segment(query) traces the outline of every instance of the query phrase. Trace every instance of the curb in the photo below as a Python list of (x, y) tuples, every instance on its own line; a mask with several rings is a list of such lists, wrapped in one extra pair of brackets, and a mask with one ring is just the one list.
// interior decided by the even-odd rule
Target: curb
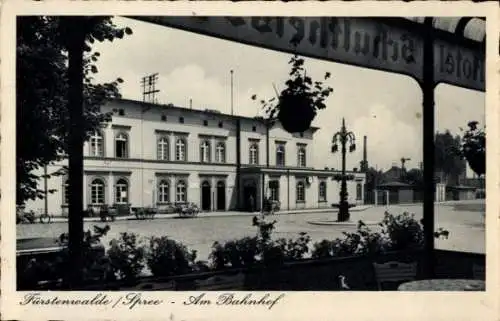
[[(359, 222), (344, 222), (330, 221), (324, 220), (326, 221), (307, 221), (307, 223), (312, 225), (329, 226), (340, 226), (338, 227), (347, 226), (352, 226), (356, 227), (357, 226)], [(374, 226), (379, 224), (379, 222), (369, 221), (365, 222), (364, 220), (363, 223), (368, 226)]]
[[(192, 218), (220, 217), (248, 216), (253, 216), (262, 214), (259, 212), (222, 212), (217, 214), (213, 213), (201, 213), (197, 216)], [(332, 208), (326, 208), (322, 209), (318, 209), (282, 211), (277, 212), (273, 215), (307, 214), (324, 213), (335, 211), (337, 209)], [(179, 217), (177, 214), (158, 214), (154, 216), (154, 220), (159, 219), (175, 219)], [(115, 218), (115, 221), (143, 221), (143, 220), (139, 220), (134, 216), (120, 216)], [(359, 212), (364, 211), (374, 206), (361, 205), (361, 206), (351, 208), (349, 212)], [(93, 217), (91, 218), (84, 218), (84, 222), (96, 222), (107, 223), (111, 221), (101, 222), (100, 217)], [(53, 217), (52, 220), (53, 223), (63, 223), (68, 221), (68, 219), (64, 217)], [(149, 219), (145, 219), (146, 222)]]

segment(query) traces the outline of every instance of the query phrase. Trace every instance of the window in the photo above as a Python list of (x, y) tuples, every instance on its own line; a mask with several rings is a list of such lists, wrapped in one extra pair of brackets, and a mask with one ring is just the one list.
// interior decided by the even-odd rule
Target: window
[(220, 128), (223, 128), (223, 123), (221, 120), (218, 124), (219, 129)]
[(167, 116), (166, 115), (162, 115), (161, 118), (162, 121), (167, 121)]
[(158, 141), (157, 152), (157, 156), (159, 160), (169, 160), (169, 147), (168, 138), (166, 137), (160, 137)]
[(305, 187), (304, 182), (300, 181), (297, 183), (296, 190), (296, 201), (299, 202), (305, 202)]
[(176, 202), (186, 202), (187, 197), (186, 196), (186, 185), (184, 181), (183, 180), (179, 180), (181, 181), (177, 182), (176, 191)]
[(63, 184), (63, 204), (69, 204), (69, 197), (70, 199), (69, 190), (70, 192), (69, 184), (69, 180), (65, 180)]
[(103, 143), (104, 142), (102, 133), (99, 131), (95, 131), (90, 138), (90, 156), (95, 156), (100, 157), (104, 156), (104, 152)]
[(357, 183), (356, 188), (356, 200), (362, 200), (362, 185), (361, 183)]
[(301, 139), (302, 138), (304, 137), (304, 133), (302, 131), (300, 134)]
[(179, 123), (182, 123), (183, 125), (184, 121), (184, 117), (179, 117)]
[(257, 143), (252, 143), (249, 150), (249, 164), (253, 165), (257, 165), (258, 163), (258, 147)]
[(204, 126), (208, 126), (208, 121), (206, 120), (204, 120), (203, 123)]
[(94, 179), (91, 184), (91, 204), (104, 204), (105, 200), (104, 194), (105, 186), (103, 180), (99, 179)]
[(319, 197), (319, 201), (321, 202), (325, 202), (327, 201), (326, 194), (326, 183), (325, 181), (321, 181), (319, 184), (319, 194), (318, 192)]
[(285, 166), (285, 146), (282, 144), (278, 144), (277, 148), (276, 149), (276, 165), (279, 166)]
[(115, 153), (116, 153), (115, 157), (120, 158), (127, 158), (128, 156), (128, 139), (126, 134), (125, 133), (121, 133), (116, 136), (115, 141)]
[(306, 150), (304, 146), (299, 146), (298, 151), (298, 167), (305, 167), (306, 165)]
[(161, 203), (167, 203), (170, 201), (169, 196), (169, 183), (165, 180), (161, 180), (158, 186), (158, 202)]
[(270, 196), (270, 200), (275, 201), (279, 201), (279, 182), (278, 180), (274, 180), (269, 182)]
[(255, 132), (256, 132), (256, 126), (252, 126), (252, 131)]
[(185, 140), (181, 138), (178, 138), (176, 142), (176, 160), (179, 161), (185, 161), (186, 159), (186, 147)]
[(216, 162), (221, 163), (225, 163), (225, 145), (223, 142), (219, 142), (216, 147)]
[(125, 113), (124, 109), (120, 109), (119, 108), (118, 113), (120, 116), (124, 116), (125, 114)]
[(116, 182), (115, 189), (115, 203), (118, 204), (127, 204), (128, 202), (128, 184), (126, 180), (124, 179), (120, 179)]
[(207, 163), (211, 161), (210, 149), (210, 142), (206, 140), (204, 141), (202, 141), (200, 148), (200, 161), (204, 163)]

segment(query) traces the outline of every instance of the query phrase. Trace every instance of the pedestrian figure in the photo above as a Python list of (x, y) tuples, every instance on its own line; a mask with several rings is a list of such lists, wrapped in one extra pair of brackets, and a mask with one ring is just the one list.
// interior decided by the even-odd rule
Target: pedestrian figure
[(254, 208), (255, 204), (254, 204), (255, 202), (252, 194), (251, 196), (250, 194), (249, 199), (250, 211), (252, 212), (256, 211), (254, 210), (255, 206)]

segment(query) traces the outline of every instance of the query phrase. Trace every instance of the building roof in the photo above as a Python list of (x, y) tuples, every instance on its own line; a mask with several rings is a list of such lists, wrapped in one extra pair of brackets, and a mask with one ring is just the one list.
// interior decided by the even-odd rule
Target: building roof
[[(156, 107), (175, 110), (200, 114), (215, 116), (222, 116), (227, 118), (248, 120), (260, 122), (265, 124), (265, 118), (257, 116), (253, 117), (250, 117), (238, 115), (225, 114), (217, 110), (209, 109), (202, 110), (176, 106), (172, 104), (162, 104), (146, 102), (136, 100), (120, 98), (117, 98), (112, 101), (122, 102), (141, 105), (151, 107)], [(315, 132), (321, 128), (315, 126), (311, 126), (309, 129)]]
[(385, 183), (377, 186), (380, 188), (412, 188), (412, 185), (407, 184), (405, 183), (394, 181), (392, 182)]

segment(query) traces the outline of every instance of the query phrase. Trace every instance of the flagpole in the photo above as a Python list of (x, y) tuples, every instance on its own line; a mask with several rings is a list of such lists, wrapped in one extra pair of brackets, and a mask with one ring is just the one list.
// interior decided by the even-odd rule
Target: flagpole
[(233, 77), (234, 71), (232, 70), (230, 70), (231, 78), (231, 115), (233, 115), (233, 109), (234, 105), (233, 100)]

